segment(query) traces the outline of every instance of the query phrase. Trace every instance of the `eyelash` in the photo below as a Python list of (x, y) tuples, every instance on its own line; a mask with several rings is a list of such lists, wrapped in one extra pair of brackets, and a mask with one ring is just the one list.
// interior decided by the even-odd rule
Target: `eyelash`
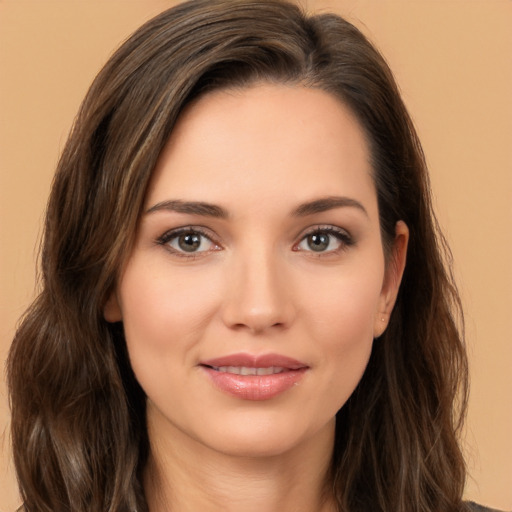
[[(206, 253), (218, 251), (222, 248), (214, 239), (209, 231), (196, 226), (187, 226), (170, 230), (165, 233), (156, 240), (156, 243), (163, 246), (174, 255), (187, 259), (195, 259)], [(294, 245), (292, 250), (299, 252), (307, 252), (317, 257), (332, 255), (346, 250), (355, 244), (355, 242), (351, 235), (345, 230), (331, 225), (325, 226), (314, 226), (300, 236), (300, 240)], [(199, 235), (205, 238), (216, 247), (214, 250), (187, 252), (178, 250), (170, 246), (170, 242), (175, 239), (184, 234), (193, 235)], [(305, 241), (308, 237), (319, 234), (324, 234), (335, 237), (341, 244), (339, 248), (327, 251), (319, 251), (299, 249), (299, 245)]]
[(341, 243), (340, 247), (336, 249), (327, 251), (321, 251), (317, 252), (313, 250), (305, 251), (316, 257), (326, 257), (334, 254), (338, 254), (342, 251), (344, 251), (355, 244), (355, 241), (352, 237), (346, 230), (330, 225), (322, 225), (318, 226), (315, 226), (311, 228), (302, 235), (299, 242), (294, 245), (294, 251), (304, 251), (298, 247), (298, 246), (306, 240), (309, 236), (321, 234), (326, 234), (335, 238)]
[(163, 246), (174, 255), (187, 259), (195, 259), (203, 254), (212, 251), (201, 251), (188, 253), (184, 251), (179, 251), (169, 245), (171, 241), (178, 238), (181, 235), (189, 234), (190, 235), (201, 235), (201, 237), (205, 238), (215, 246), (218, 248), (212, 250), (214, 251), (220, 250), (220, 246), (213, 238), (210, 232), (199, 227), (195, 226), (185, 226), (187, 227), (178, 228), (170, 230), (165, 233), (156, 240), (157, 244)]

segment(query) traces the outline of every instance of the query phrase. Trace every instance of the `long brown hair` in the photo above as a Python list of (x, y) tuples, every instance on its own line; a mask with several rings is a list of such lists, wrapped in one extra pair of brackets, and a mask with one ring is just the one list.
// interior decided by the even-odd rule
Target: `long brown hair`
[(460, 304), (449, 270), (449, 254), (432, 212), (427, 171), (420, 143), (387, 64), (359, 30), (338, 16), (330, 14), (307, 16), (293, 4), (277, 0), (193, 0), (164, 12), (140, 28), (117, 51), (95, 79), (83, 103), (59, 163), (48, 206), (42, 255), (42, 292), (25, 315), (16, 334), (8, 361), (14, 459), (26, 511), (120, 512), (148, 510), (140, 478), (149, 452), (145, 420), (145, 397), (130, 368), (121, 324), (107, 324), (101, 312), (132, 245), (148, 182), (159, 155), (184, 105), (198, 96), (218, 88), (243, 87), (263, 81), (319, 88), (336, 96), (356, 115), (369, 141), (385, 248), (393, 240), (396, 221), (405, 220), (411, 234), (404, 277), (387, 332), (376, 340), (367, 370), (353, 395), (337, 415), (336, 434), (329, 485), (341, 512), (427, 512), (460, 510), (465, 471), (457, 437), (465, 409), (467, 389), (467, 360), (458, 324)]

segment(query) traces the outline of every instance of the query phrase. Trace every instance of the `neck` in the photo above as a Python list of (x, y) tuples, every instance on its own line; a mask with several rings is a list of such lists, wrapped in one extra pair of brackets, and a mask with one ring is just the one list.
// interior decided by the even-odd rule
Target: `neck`
[(176, 429), (164, 436), (156, 435), (160, 430), (151, 428), (151, 423), (148, 427), (151, 450), (144, 477), (144, 484), (150, 512), (162, 512), (171, 510), (179, 512), (233, 512), (241, 510), (245, 512), (334, 512), (336, 508), (327, 486), (334, 435), (334, 425), (329, 425), (302, 445), (284, 453), (258, 457), (236, 456), (219, 452), (203, 445)]

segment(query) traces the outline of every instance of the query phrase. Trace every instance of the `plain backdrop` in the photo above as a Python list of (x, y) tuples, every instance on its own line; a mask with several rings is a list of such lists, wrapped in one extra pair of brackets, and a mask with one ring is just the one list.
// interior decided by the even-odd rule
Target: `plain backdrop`
[[(512, 0), (303, 0), (309, 10), (329, 10), (340, 13), (360, 27), (380, 49), (390, 63), (419, 132), (429, 164), (438, 217), (452, 247), (455, 273), (464, 300), (472, 380), (471, 396), (464, 446), (470, 473), (466, 493), (468, 498), (505, 510), (512, 510), (512, 346), (510, 322), (512, 307)], [(0, 360), (4, 361), (19, 317), (34, 296), (37, 248), (45, 206), (55, 166), (78, 106), (95, 74), (120, 42), (142, 23), (176, 2), (157, 0), (0, 0)], [(3, 376), (0, 385), (0, 511), (12, 511), (19, 504), (10, 456), (7, 396)]]

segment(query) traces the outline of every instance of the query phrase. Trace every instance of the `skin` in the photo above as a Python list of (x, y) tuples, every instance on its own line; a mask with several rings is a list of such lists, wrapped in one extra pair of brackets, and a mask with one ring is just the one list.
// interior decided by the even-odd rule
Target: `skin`
[[(132, 367), (148, 398), (147, 417), (151, 453), (146, 474), (146, 489), (151, 510), (210, 511), (326, 511), (335, 509), (324, 487), (334, 440), (335, 415), (354, 390), (365, 369), (374, 339), (383, 333), (392, 309), (405, 263), (408, 232), (404, 222), (397, 223), (395, 240), (387, 266), (383, 252), (375, 188), (365, 134), (349, 110), (338, 100), (321, 90), (261, 84), (244, 90), (213, 92), (188, 106), (180, 118), (160, 158), (151, 181), (137, 239), (116, 290), (104, 308), (107, 321), (123, 321)], [(300, 382), (271, 400), (255, 401), (232, 396), (213, 386), (200, 361), (240, 352), (254, 354), (278, 353), (304, 362), (308, 368)], [(165, 201), (208, 202), (224, 209), (225, 218), (161, 207)], [(172, 230), (180, 228), (201, 229), (198, 249), (185, 253)], [(350, 198), (348, 204), (296, 215), (300, 205), (331, 197)], [(314, 232), (329, 244), (318, 249), (307, 236)], [(342, 233), (341, 240), (328, 230)]]

